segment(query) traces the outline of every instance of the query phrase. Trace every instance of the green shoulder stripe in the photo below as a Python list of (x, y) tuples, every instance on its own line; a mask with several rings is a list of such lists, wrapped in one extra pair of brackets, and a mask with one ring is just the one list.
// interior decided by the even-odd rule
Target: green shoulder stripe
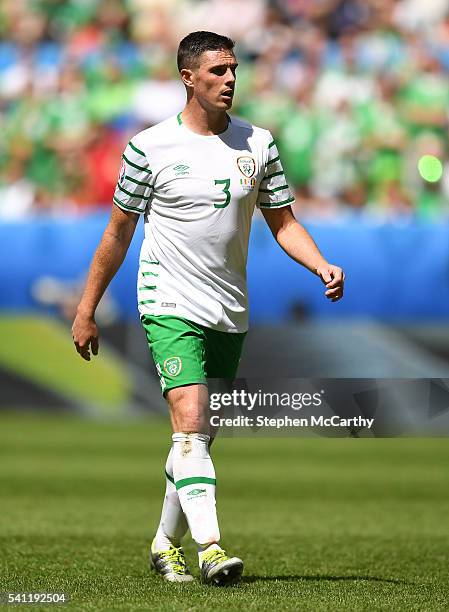
[(284, 174), (284, 172), (283, 171), (280, 171), (276, 172), (264, 177), (262, 180), (263, 181), (269, 180), (270, 179), (276, 176), (280, 176)]
[(272, 148), (271, 147), (276, 145), (275, 141), (273, 140), (268, 146), (268, 148)]
[(140, 260), (141, 263), (154, 264), (159, 265), (160, 262), (155, 260)]
[(117, 188), (124, 193), (133, 198), (147, 201), (152, 197), (150, 196), (144, 197), (140, 195), (136, 194), (134, 194), (121, 187), (118, 183), (117, 186)]
[(271, 203), (267, 202), (260, 202), (259, 206), (263, 207), (264, 206), (269, 208), (273, 208), (288, 204), (292, 202), (296, 199), (294, 197), (290, 197), (290, 198), (283, 200), (283, 201)]
[(153, 188), (151, 187), (153, 186), (148, 183), (137, 180), (127, 175), (125, 175), (125, 179), (138, 185), (140, 185), (146, 187)]
[(267, 162), (267, 166), (280, 160), (280, 157), (278, 156), (272, 159)]
[(130, 141), (129, 141), (128, 145), (137, 153), (146, 158), (146, 156), (144, 152), (139, 149)]
[(274, 193), (281, 190), (286, 189), (289, 187), (287, 184), (285, 184), (278, 187), (271, 189), (259, 189), (259, 192), (264, 193)]
[(121, 208), (125, 209), (132, 212), (142, 213), (145, 211), (139, 208), (130, 206), (125, 204), (121, 202), (114, 196), (113, 197), (113, 202)]
[(179, 114), (178, 112), (177, 118), (178, 124), (181, 125), (182, 123), (181, 113), (182, 111)]
[(155, 301), (157, 300), (150, 299), (148, 300), (143, 300), (138, 302), (139, 305), (143, 305), (153, 303), (157, 302)]
[(149, 168), (145, 168), (136, 164), (132, 163), (123, 153), (122, 157), (129, 165), (137, 169), (147, 173), (150, 174), (152, 174), (151, 170)]

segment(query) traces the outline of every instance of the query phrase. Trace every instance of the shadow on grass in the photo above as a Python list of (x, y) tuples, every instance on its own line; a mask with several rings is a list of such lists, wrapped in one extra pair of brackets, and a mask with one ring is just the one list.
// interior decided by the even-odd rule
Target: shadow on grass
[(353, 575), (338, 576), (328, 575), (293, 575), (267, 576), (245, 575), (241, 578), (243, 583), (251, 583), (259, 581), (274, 581), (285, 582), (308, 581), (366, 581), (381, 582), (402, 585), (411, 585), (412, 583), (406, 581), (379, 577), (377, 576)]

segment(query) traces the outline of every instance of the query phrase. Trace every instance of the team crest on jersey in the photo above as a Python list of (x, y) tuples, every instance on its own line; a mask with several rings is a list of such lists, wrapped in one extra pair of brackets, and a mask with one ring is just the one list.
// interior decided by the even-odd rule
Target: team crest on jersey
[(237, 160), (237, 165), (241, 173), (247, 178), (251, 178), (255, 174), (256, 166), (254, 158), (250, 156), (240, 156)]
[(164, 361), (164, 369), (169, 376), (176, 377), (181, 372), (182, 368), (182, 361), (180, 357), (175, 356), (168, 358)]
[(122, 160), (122, 161), (119, 172), (118, 179), (119, 184), (122, 184), (126, 174), (126, 164), (124, 160)]

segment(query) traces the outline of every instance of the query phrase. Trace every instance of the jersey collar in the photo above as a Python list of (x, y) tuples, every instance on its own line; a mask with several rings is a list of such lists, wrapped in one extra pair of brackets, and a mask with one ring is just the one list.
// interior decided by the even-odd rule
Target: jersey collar
[(222, 132), (218, 134), (205, 135), (199, 134), (196, 133), (189, 129), (182, 120), (181, 113), (182, 115), (182, 111), (177, 114), (176, 118), (179, 126), (183, 127), (186, 130), (190, 133), (201, 138), (218, 138), (226, 134), (232, 122), (231, 117), (227, 114), (226, 113), (227, 121), (228, 121), (226, 129)]

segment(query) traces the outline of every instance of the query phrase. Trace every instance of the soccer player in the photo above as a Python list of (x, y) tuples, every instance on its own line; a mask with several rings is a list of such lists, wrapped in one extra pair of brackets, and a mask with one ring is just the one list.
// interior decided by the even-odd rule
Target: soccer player
[(193, 579), (186, 565), (181, 541), (188, 528), (197, 546), (201, 577), (204, 583), (223, 585), (238, 581), (243, 571), (242, 559), (228, 556), (221, 547), (215, 500), (215, 472), (210, 453), (207, 378), (234, 379), (248, 325), (246, 266), (251, 219), (256, 206), (261, 210), (276, 240), (289, 256), (318, 276), (326, 286), (325, 295), (334, 302), (343, 296), (344, 275), (341, 269), (325, 260), (307, 231), (295, 220), (290, 206), (294, 199), (285, 178), (276, 145), (269, 131), (228, 115), (233, 100), (237, 67), (233, 41), (224, 36), (202, 31), (189, 34), (180, 43), (177, 56), (179, 72), (187, 93), (187, 102), (182, 112), (134, 136), (125, 148), (110, 220), (94, 256), (72, 331), (77, 352), (86, 360), (98, 353), (98, 332), (94, 317), (100, 298), (123, 261), (140, 215), (145, 217), (145, 237), (141, 248), (137, 290), (140, 315), (169, 408), (174, 433), (165, 468), (166, 490), (160, 522), (150, 550), (150, 565), (167, 580), (181, 582)]

